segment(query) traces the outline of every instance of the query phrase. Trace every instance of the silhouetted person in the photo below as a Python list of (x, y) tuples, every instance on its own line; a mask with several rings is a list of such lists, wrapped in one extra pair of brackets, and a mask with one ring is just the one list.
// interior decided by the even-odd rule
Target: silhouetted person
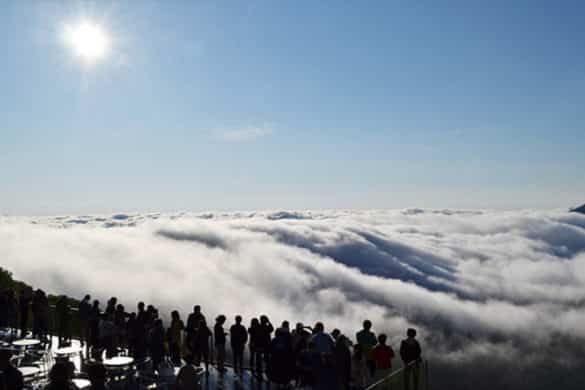
[(196, 328), (198, 328), (199, 324), (201, 320), (206, 321), (206, 319), (204, 315), (203, 315), (201, 311), (201, 307), (199, 305), (195, 305), (193, 308), (193, 312), (188, 316), (186, 328), (187, 333), (194, 333)]
[(6, 328), (8, 324), (7, 323), (7, 298), (6, 296), (7, 294), (3, 287), (1, 287), (0, 292), (0, 328)]
[(350, 383), (351, 377), (351, 352), (349, 348), (349, 341), (346, 337), (342, 335), (338, 335), (335, 344), (333, 353), (335, 362), (335, 367), (336, 373), (338, 380), (338, 386), (340, 390), (349, 390)]
[(307, 339), (310, 335), (310, 334), (305, 328), (302, 323), (297, 323), (294, 330), (291, 332), (293, 348), (295, 351), (295, 353), (300, 351), (299, 345), (302, 341)]
[(233, 359), (234, 372), (242, 374), (243, 370), (243, 356), (245, 345), (248, 339), (248, 335), (245, 327), (241, 324), (242, 318), (239, 314), (235, 318), (236, 323), (230, 327), (230, 342), (232, 351)]
[(335, 328), (330, 334), (334, 341), (337, 342), (338, 337), (341, 336), (341, 331), (339, 329)]
[(214, 326), (214, 343), (216, 354), (218, 370), (221, 373), (225, 372), (226, 342), (226, 334), (224, 330), (223, 325), (225, 324), (226, 318), (224, 315), (221, 315), (216, 318), (216, 322)]
[(130, 356), (135, 356), (134, 352), (135, 350), (136, 339), (135, 335), (136, 319), (136, 314), (137, 313), (133, 312), (129, 314), (128, 320), (126, 323), (126, 339), (128, 347), (128, 351)]
[(193, 340), (193, 345), (192, 349), (194, 354), (195, 365), (199, 366), (202, 359), (204, 361), (207, 372), (209, 367), (209, 350), (210, 338), (212, 334), (206, 324), (205, 320), (200, 320), (199, 324), (195, 329)]
[(44, 291), (38, 288), (34, 293), (32, 303), (33, 325), (33, 337), (43, 341), (47, 340), (48, 333), (49, 327), (49, 304), (48, 299)]
[(259, 376), (263, 372), (262, 366), (262, 362), (266, 366), (269, 360), (269, 354), (271, 339), (271, 335), (274, 329), (267, 316), (263, 315), (260, 318), (259, 336), (258, 341), (256, 347), (256, 365)]
[(30, 306), (31, 305), (32, 297), (33, 293), (31, 287), (26, 287), (21, 290), (19, 297), (20, 329), (20, 335), (22, 338), (26, 337), (28, 327)]
[(315, 344), (310, 341), (308, 341), (299, 352), (296, 363), (297, 371), (297, 381), (296, 385), (301, 388), (308, 387), (312, 387), (315, 381), (314, 378), (315, 375), (314, 370), (316, 363), (314, 362), (320, 358), (320, 354), (316, 351)]
[(4, 297), (5, 301), (4, 305), (5, 305), (6, 324), (10, 331), (10, 337), (15, 339), (18, 326), (18, 304), (15, 295), (14, 291), (9, 289), (5, 293)]
[(375, 335), (371, 330), (372, 324), (368, 319), (363, 322), (363, 329), (356, 333), (356, 341), (361, 347), (362, 352), (366, 358), (366, 362), (368, 369), (369, 378), (367, 379), (372, 379), (374, 377), (376, 368), (375, 363), (371, 354), (372, 350), (377, 343), (377, 339)]
[[(375, 380), (380, 380), (384, 378), (390, 374), (392, 370), (392, 360), (394, 357), (394, 352), (392, 348), (386, 344), (387, 338), (386, 334), (380, 334), (378, 337), (378, 344), (373, 348), (372, 353), (373, 358), (376, 364)], [(390, 387), (389, 383), (387, 383), (382, 386), (383, 389), (389, 389)]]
[(99, 323), (98, 329), (99, 335), (99, 343), (101, 348), (106, 350), (106, 355), (108, 359), (116, 355), (115, 337), (116, 335), (116, 327), (114, 323), (114, 315), (110, 314), (108, 315), (104, 313), (101, 317)]
[(353, 351), (351, 359), (351, 383), (352, 389), (362, 389), (366, 387), (368, 374), (367, 361), (365, 356), (363, 353), (361, 344), (355, 344), (353, 347)]
[(80, 329), (80, 337), (81, 345), (83, 346), (87, 343), (88, 345), (89, 335), (89, 316), (91, 309), (91, 305), (90, 301), (91, 299), (90, 295), (86, 295), (80, 302), (78, 306), (78, 313)]
[(126, 337), (126, 324), (127, 314), (125, 311), (125, 307), (121, 304), (117, 304), (114, 314), (114, 323), (115, 327), (114, 342), (115, 348), (123, 348), (127, 346)]
[(117, 303), (117, 299), (116, 297), (112, 297), (108, 300), (104, 314), (107, 316), (113, 316), (116, 308)]
[(149, 349), (154, 369), (157, 370), (165, 355), (164, 343), (165, 341), (165, 334), (162, 320), (158, 319), (154, 321), (152, 331), (151, 329), (149, 340)]
[(144, 359), (147, 355), (147, 332), (148, 314), (145, 310), (145, 306), (144, 302), (139, 302), (137, 306), (138, 311), (136, 315), (136, 319), (134, 322), (133, 332), (134, 346), (134, 358), (138, 360)]
[(314, 383), (313, 384), (313, 390), (323, 390), (338, 389), (338, 379), (335, 367), (335, 361), (333, 353), (333, 341), (331, 337), (324, 332), (323, 324), (317, 323), (313, 330), (314, 334), (311, 338), (310, 344), (312, 347), (313, 356), (312, 354), (312, 371)]
[(12, 355), (11, 351), (6, 349), (0, 349), (0, 389), (5, 390), (22, 390), (24, 386), (23, 377), (20, 371), (11, 364), (10, 359)]
[(249, 341), (250, 361), (250, 370), (255, 371), (257, 367), (258, 353), (258, 345), (260, 344), (261, 332), (260, 323), (257, 318), (253, 318), (248, 329), (249, 338), (250, 342)]
[(300, 361), (299, 359), (301, 352), (307, 349), (311, 333), (306, 329), (302, 323), (297, 323), (295, 329), (292, 331), (291, 336), (293, 351), (294, 356), (296, 364), (296, 377), (295, 375), (297, 385), (300, 385), (301, 381), (302, 370), (300, 366)]
[(180, 317), (179, 312), (175, 310), (171, 314), (171, 323), (168, 331), (169, 353), (172, 361), (175, 366), (181, 366), (181, 347), (183, 342), (182, 339), (182, 333), (184, 329), (184, 324)]
[(154, 306), (152, 305), (148, 305), (146, 311), (145, 320), (145, 326), (148, 333), (153, 328), (155, 320), (158, 319), (158, 313)]
[(100, 337), (99, 332), (99, 323), (101, 315), (98, 300), (94, 300), (90, 309), (88, 313), (88, 343), (92, 349), (99, 349), (99, 341)]
[(59, 298), (56, 304), (55, 310), (57, 322), (57, 327), (58, 343), (59, 347), (65, 346), (70, 344), (72, 336), (71, 315), (70, 307), (66, 296), (62, 295)]
[(282, 385), (288, 384), (295, 377), (295, 361), (292, 346), (292, 339), (287, 326), (279, 328), (275, 333), (275, 336), (270, 345), (269, 356), (269, 363), (267, 369), (268, 377), (273, 382)]
[(315, 345), (317, 351), (322, 354), (330, 354), (333, 352), (334, 342), (332, 337), (328, 334), (324, 332), (324, 326), (321, 322), (317, 322), (313, 330), (313, 334), (311, 340)]
[(421, 353), (422, 353), (420, 345), (416, 339), (416, 330), (410, 327), (407, 331), (407, 339), (402, 340), (400, 348), (400, 355), (405, 367), (404, 368), (404, 390), (410, 390), (411, 377), (414, 390), (418, 390), (419, 371), (419, 367), (421, 360)]
[(96, 363), (88, 366), (87, 372), (88, 378), (91, 384), (88, 390), (107, 390), (108, 386), (106, 385), (107, 375), (107, 371), (104, 365), (100, 363)]
[(75, 390), (76, 388), (71, 381), (72, 377), (71, 366), (66, 362), (57, 362), (51, 369), (49, 375), (49, 383), (45, 386), (44, 390)]

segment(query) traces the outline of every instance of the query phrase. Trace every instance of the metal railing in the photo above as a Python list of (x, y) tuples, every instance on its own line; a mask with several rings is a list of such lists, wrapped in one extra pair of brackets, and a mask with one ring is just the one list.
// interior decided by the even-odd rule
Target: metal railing
[[(420, 362), (410, 362), (408, 365), (394, 371), (385, 377), (380, 379), (366, 387), (365, 390), (379, 390), (391, 388), (408, 388), (417, 390), (420, 389), (429, 390), (429, 378), (428, 361), (424, 360)], [(415, 385), (405, 386), (405, 380), (415, 380), (414, 375), (418, 375), (417, 381), (418, 385), (416, 388)], [(408, 371), (408, 379), (407, 376), (407, 369), (413, 370), (411, 375)]]

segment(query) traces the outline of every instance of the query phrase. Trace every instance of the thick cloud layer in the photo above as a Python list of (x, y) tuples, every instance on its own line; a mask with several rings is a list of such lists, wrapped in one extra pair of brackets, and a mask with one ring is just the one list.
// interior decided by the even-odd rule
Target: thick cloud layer
[[(267, 312), (275, 323), (285, 319), (310, 323), (319, 320), (352, 336), (366, 317), (373, 321), (377, 332), (387, 332), (396, 347), (407, 326), (417, 326), (426, 354), (436, 369), (431, 372), (436, 383), (462, 388), (546, 387), (548, 379), (569, 389), (585, 383), (585, 273), (585, 216), (557, 211), (521, 211), (507, 212), (409, 209), (389, 211), (348, 211), (201, 213), (50, 217), (40, 218), (4, 218), (0, 220), (0, 258), (3, 266), (13, 271), (16, 277), (51, 291), (80, 296), (88, 291), (103, 300), (115, 294), (130, 308), (139, 300), (151, 302), (167, 311), (178, 307), (185, 315), (194, 303), (200, 303), (209, 315), (242, 313), (246, 318)], [(549, 376), (541, 374), (544, 366)]]

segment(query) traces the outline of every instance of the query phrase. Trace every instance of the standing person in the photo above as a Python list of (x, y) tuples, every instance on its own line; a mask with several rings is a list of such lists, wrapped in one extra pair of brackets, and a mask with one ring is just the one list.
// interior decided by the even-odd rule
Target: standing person
[(0, 288), (0, 328), (4, 328), (7, 327), (7, 304), (6, 293), (3, 288)]
[(409, 390), (411, 378), (412, 377), (413, 386), (414, 390), (418, 390), (419, 370), (421, 360), (421, 355), (422, 351), (420, 345), (416, 339), (416, 330), (410, 327), (407, 331), (407, 339), (402, 340), (400, 348), (400, 355), (405, 367), (404, 368), (404, 389)]
[(98, 330), (99, 333), (100, 347), (106, 350), (106, 355), (108, 359), (116, 355), (115, 336), (116, 338), (116, 327), (114, 323), (114, 315), (112, 314), (108, 315), (104, 313), (101, 317), (99, 321)]
[(337, 371), (338, 385), (340, 390), (349, 390), (351, 375), (351, 353), (349, 347), (349, 340), (343, 335), (339, 335), (336, 340), (333, 353), (334, 355), (335, 365), (336, 373)]
[(33, 334), (33, 338), (41, 339), (41, 311), (42, 299), (41, 294), (42, 290), (38, 289), (34, 292), (32, 301), (32, 305), (33, 325), (32, 330)]
[(214, 343), (216, 354), (218, 367), (218, 371), (223, 374), (226, 371), (224, 365), (225, 365), (226, 349), (226, 334), (224, 330), (223, 325), (225, 324), (226, 318), (224, 315), (221, 315), (216, 318), (216, 322), (214, 326)]
[(249, 365), (252, 372), (256, 371), (258, 356), (258, 346), (260, 342), (260, 321), (256, 318), (252, 318), (248, 332), (250, 342), (249, 343), (250, 360)]
[(171, 322), (170, 326), (168, 330), (169, 350), (171, 360), (175, 366), (180, 367), (181, 365), (181, 347), (183, 344), (182, 337), (182, 333), (184, 329), (184, 324), (180, 317), (179, 312), (175, 310), (171, 314)]
[(29, 287), (24, 287), (21, 291), (19, 297), (20, 326), (20, 337), (22, 338), (26, 337), (27, 332), (28, 328), (29, 316), (30, 307), (32, 299), (32, 289)]
[(267, 370), (268, 378), (273, 382), (280, 385), (288, 385), (295, 375), (295, 359), (292, 348), (292, 339), (287, 327), (282, 327), (276, 330), (274, 339), (271, 341), (269, 355), (269, 364)]
[[(394, 352), (392, 348), (386, 344), (387, 338), (386, 334), (380, 334), (378, 337), (378, 344), (374, 347), (372, 351), (372, 355), (376, 364), (376, 372), (375, 381), (380, 380), (391, 374), (392, 369), (392, 360), (395, 356)], [(390, 383), (384, 383), (381, 388), (384, 389), (390, 389)]]
[(57, 326), (58, 342), (59, 348), (69, 344), (71, 341), (71, 313), (69, 304), (66, 297), (62, 294), (57, 301), (55, 309), (57, 321)]
[(112, 297), (108, 300), (107, 305), (104, 314), (107, 316), (113, 315), (115, 311), (117, 303), (117, 299), (116, 297)]
[(206, 320), (205, 316), (201, 313), (201, 309), (200, 305), (195, 305), (193, 308), (193, 312), (188, 315), (186, 329), (187, 333), (189, 333), (194, 334), (195, 330), (199, 325), (201, 320), (205, 321)]
[[(88, 345), (89, 335), (89, 314), (91, 310), (91, 305), (90, 301), (91, 299), (90, 295), (86, 295), (80, 302), (78, 306), (78, 313), (80, 324), (81, 332), (80, 336), (81, 346)], [(90, 346), (87, 346), (88, 351)]]
[(334, 341), (332, 337), (328, 334), (324, 332), (324, 326), (322, 322), (317, 322), (314, 328), (313, 333), (311, 340), (315, 345), (318, 352), (322, 354), (332, 354), (334, 346)]
[(127, 313), (125, 312), (125, 308), (122, 304), (118, 304), (114, 313), (114, 317), (115, 333), (114, 343), (117, 349), (124, 349), (127, 347), (126, 334), (126, 323)]
[(51, 343), (51, 339), (49, 336), (50, 312), (50, 308), (47, 294), (42, 290), (40, 290), (40, 309), (39, 313), (40, 317), (40, 327), (41, 339), (45, 340), (49, 340)]
[(299, 322), (295, 327), (291, 334), (292, 340), (292, 346), (296, 364), (296, 374), (295, 379), (298, 386), (301, 382), (302, 370), (300, 366), (300, 360), (299, 360), (301, 352), (306, 349), (310, 338), (310, 334), (305, 328), (303, 324)]
[(101, 315), (99, 305), (100, 304), (98, 300), (94, 300), (88, 314), (88, 332), (89, 330), (88, 339), (88, 344), (91, 348), (93, 353), (95, 349), (96, 353), (99, 349), (99, 341), (100, 337), (99, 332), (99, 323)]
[(18, 306), (15, 294), (13, 290), (9, 289), (5, 295), (5, 302), (6, 322), (9, 329), (11, 338), (16, 338), (16, 335), (18, 327)]
[(146, 311), (145, 319), (146, 319), (145, 325), (148, 333), (154, 327), (154, 323), (155, 321), (158, 317), (157, 312), (154, 306), (152, 305), (148, 305)]
[(316, 351), (315, 346), (307, 336), (306, 341), (301, 342), (301, 348), (297, 356), (296, 365), (296, 385), (298, 388), (313, 387), (315, 380), (315, 372), (313, 371), (315, 367), (315, 361), (320, 359), (319, 353)]
[(131, 356), (135, 356), (135, 343), (136, 345), (135, 336), (136, 318), (136, 314), (137, 313), (133, 312), (129, 314), (128, 320), (126, 323), (126, 340), (128, 347), (128, 354)]
[(367, 366), (367, 362), (362, 350), (361, 344), (355, 344), (353, 347), (353, 351), (351, 359), (351, 390), (360, 390), (365, 388), (367, 383), (368, 370)]
[(139, 302), (137, 306), (138, 312), (136, 316), (136, 320), (134, 322), (134, 328), (132, 332), (134, 340), (134, 359), (141, 360), (147, 356), (147, 318), (148, 314), (145, 310), (145, 306), (144, 302)]
[(149, 342), (149, 349), (154, 369), (158, 371), (160, 363), (163, 361), (165, 354), (164, 342), (165, 340), (165, 334), (162, 320), (156, 319), (153, 324), (153, 327), (150, 333)]
[(299, 344), (304, 340), (306, 340), (310, 335), (310, 333), (305, 329), (304, 324), (300, 322), (296, 324), (295, 329), (291, 332), (292, 338), (292, 343), (293, 349), (295, 353), (300, 352)]
[(363, 323), (363, 329), (356, 333), (356, 337), (357, 343), (361, 346), (361, 350), (365, 357), (369, 375), (368, 380), (370, 380), (374, 377), (376, 368), (375, 362), (371, 354), (372, 350), (377, 343), (377, 339), (373, 331), (371, 331), (372, 325), (371, 321), (365, 320)]
[(205, 320), (200, 320), (200, 321), (195, 331), (193, 339), (193, 345), (192, 349), (194, 354), (195, 365), (199, 366), (202, 359), (203, 359), (207, 373), (209, 372), (209, 350), (210, 338), (212, 334), (206, 324)]
[(269, 352), (271, 340), (271, 335), (274, 330), (274, 328), (270, 321), (266, 315), (262, 315), (260, 318), (259, 337), (256, 347), (257, 353), (256, 358), (257, 374), (261, 375), (263, 370), (262, 367), (262, 363), (266, 367), (268, 363), (269, 359)]
[(245, 327), (241, 324), (242, 318), (239, 314), (235, 318), (236, 323), (230, 327), (230, 340), (233, 358), (233, 364), (235, 373), (243, 374), (243, 356), (245, 345), (248, 339), (248, 335)]

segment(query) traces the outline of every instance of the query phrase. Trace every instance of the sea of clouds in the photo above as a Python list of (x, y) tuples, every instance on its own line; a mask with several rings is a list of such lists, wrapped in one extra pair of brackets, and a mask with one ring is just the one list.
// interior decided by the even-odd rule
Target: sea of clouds
[(267, 313), (275, 324), (286, 319), (293, 323), (323, 321), (329, 330), (336, 326), (352, 338), (365, 318), (372, 320), (376, 332), (386, 332), (396, 349), (408, 326), (417, 327), (436, 388), (564, 388), (583, 388), (585, 377), (585, 215), (558, 210), (540, 211), (436, 210), (408, 209), (403, 210), (194, 213), (159, 213), (47, 217), (0, 217), (0, 265), (12, 271), (15, 277), (53, 293), (64, 293), (78, 297), (88, 293), (102, 301), (116, 295), (131, 311), (139, 299), (157, 305), (163, 314), (179, 308), (185, 316), (197, 302), (208, 316), (242, 314), (245, 319)]

